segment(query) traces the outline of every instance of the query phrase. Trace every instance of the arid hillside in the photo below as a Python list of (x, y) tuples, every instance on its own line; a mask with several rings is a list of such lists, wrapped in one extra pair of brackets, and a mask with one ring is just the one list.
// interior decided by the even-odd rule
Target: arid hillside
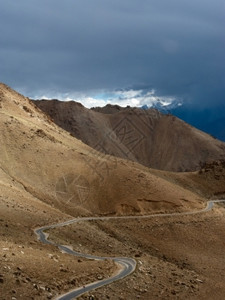
[[(55, 124), (27, 98), (14, 91), (4, 84), (0, 84), (0, 135), (1, 139), (0, 166), (0, 299), (53, 299), (64, 292), (110, 276), (118, 270), (118, 266), (110, 259), (99, 261), (75, 257), (61, 253), (56, 246), (40, 244), (32, 229), (45, 225), (61, 222), (78, 216), (99, 215), (139, 215), (169, 212), (196, 211), (205, 208), (207, 197), (221, 195), (224, 190), (224, 181), (225, 167), (223, 161), (203, 165), (201, 171), (190, 173), (174, 173), (152, 169), (131, 161), (103, 154), (91, 148)], [(93, 294), (95, 299), (171, 299), (223, 299), (225, 291), (223, 272), (224, 248), (223, 234), (224, 226), (224, 211), (223, 204), (219, 204), (213, 211), (196, 215), (155, 218), (84, 222), (49, 231), (50, 238), (64, 245), (69, 245), (78, 251), (97, 255), (134, 257), (137, 262), (137, 269), (131, 276), (116, 283), (97, 290), (80, 298), (87, 299)], [(88, 114), (96, 113), (88, 110)]]
[(80, 104), (73, 101), (67, 102), (63, 102), (56, 100), (35, 100), (33, 103), (50, 116), (55, 123), (64, 129), (68, 131), (74, 136), (98, 151), (134, 161), (142, 164), (147, 167), (170, 171), (192, 171), (199, 170), (201, 164), (211, 160), (225, 159), (225, 143), (215, 139), (209, 135), (191, 126), (177, 118), (171, 115), (165, 115), (154, 109), (145, 110), (141, 109), (128, 107), (124, 108), (117, 106), (108, 105), (102, 108), (87, 109)]
[(75, 215), (80, 214), (128, 214), (132, 213), (141, 214), (153, 211), (163, 211), (176, 208), (183, 209), (199, 207), (201, 200), (190, 192), (142, 169), (141, 165), (128, 161), (99, 153), (57, 126), (31, 102), (1, 83), (0, 89), (1, 109), (0, 129), (1, 141), (0, 165), (3, 175), (8, 176), (34, 196), (50, 205), (58, 208), (62, 211)]
[[(195, 192), (204, 197), (215, 199), (221, 198), (225, 199), (225, 160), (220, 160), (218, 161), (213, 161), (206, 163), (202, 165), (200, 170), (196, 172), (188, 173), (184, 174), (184, 173), (179, 174), (175, 173), (170, 175), (166, 174), (165, 178), (170, 178), (172, 182), (184, 187), (184, 188)], [(157, 172), (157, 176), (159, 176), (159, 172)]]

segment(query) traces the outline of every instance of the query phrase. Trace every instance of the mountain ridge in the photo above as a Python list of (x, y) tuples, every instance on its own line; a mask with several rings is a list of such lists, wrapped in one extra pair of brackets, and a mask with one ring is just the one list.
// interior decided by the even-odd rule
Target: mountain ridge
[[(126, 107), (124, 108), (117, 105), (107, 105), (101, 108), (100, 107), (89, 109), (79, 105), (73, 101), (68, 102), (45, 100), (35, 100), (34, 103), (54, 120), (56, 124), (68, 131), (74, 136), (80, 139), (85, 143), (101, 152), (123, 158), (135, 161), (152, 168), (170, 171), (194, 171), (200, 169), (201, 164), (211, 160), (223, 159), (225, 156), (225, 143), (218, 140), (186, 123), (178, 118), (169, 114), (164, 114), (153, 108), (143, 110), (139, 108)], [(137, 143), (135, 145), (135, 138)], [(132, 136), (134, 137), (132, 142)]]

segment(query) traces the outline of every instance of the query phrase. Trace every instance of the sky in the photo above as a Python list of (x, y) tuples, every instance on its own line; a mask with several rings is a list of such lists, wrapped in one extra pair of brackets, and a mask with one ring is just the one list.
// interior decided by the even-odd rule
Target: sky
[(208, 107), (218, 105), (225, 102), (225, 0), (159, 0), (67, 0), (63, 1), (55, 0), (0, 0), (0, 81), (7, 84), (30, 98), (57, 98), (63, 100), (73, 99), (82, 102), (86, 107), (97, 106), (102, 106), (108, 103), (133, 106), (150, 105), (160, 100), (165, 106), (174, 101), (178, 103), (188, 103), (192, 105)]

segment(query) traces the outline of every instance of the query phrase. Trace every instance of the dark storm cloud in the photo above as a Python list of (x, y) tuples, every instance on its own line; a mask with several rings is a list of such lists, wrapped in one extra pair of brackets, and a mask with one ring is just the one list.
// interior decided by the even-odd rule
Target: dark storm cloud
[(225, 92), (225, 73), (224, 69), (225, 37), (224, 1), (194, 0), (187, 1), (175, 0), (144, 0), (140, 1), (136, 0), (95, 0), (69, 0), (65, 1), (53, 0), (16, 1), (0, 1), (0, 80), (32, 96), (49, 92), (73, 93), (74, 91), (87, 92), (94, 90), (108, 90), (129, 88), (135, 90), (148, 90), (155, 89), (160, 96), (172, 96), (198, 103), (212, 103), (223, 101)]

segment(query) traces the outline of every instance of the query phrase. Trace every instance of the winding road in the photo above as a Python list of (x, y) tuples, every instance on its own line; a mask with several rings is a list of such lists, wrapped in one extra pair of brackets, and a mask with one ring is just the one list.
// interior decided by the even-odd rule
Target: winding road
[(194, 211), (178, 213), (155, 214), (140, 216), (128, 216), (106, 217), (89, 217), (77, 218), (61, 223), (45, 226), (34, 230), (38, 238), (42, 243), (47, 244), (53, 245), (57, 247), (62, 251), (68, 254), (76, 256), (83, 257), (88, 259), (101, 260), (110, 259), (114, 261), (118, 266), (118, 272), (109, 278), (94, 282), (82, 287), (73, 290), (56, 298), (58, 300), (70, 300), (75, 298), (85, 293), (97, 288), (104, 286), (121, 279), (129, 275), (135, 271), (136, 266), (136, 262), (133, 258), (107, 257), (103, 257), (95, 256), (87, 254), (80, 253), (70, 249), (69, 247), (57, 244), (49, 240), (48, 239), (48, 234), (45, 233), (46, 230), (52, 229), (69, 225), (77, 222), (101, 220), (106, 221), (113, 219), (125, 219), (123, 220), (132, 219), (144, 219), (158, 217), (168, 217), (179, 216), (192, 215), (210, 211), (213, 207), (215, 203), (225, 202), (225, 200), (211, 200), (207, 202), (206, 207), (202, 209)]

